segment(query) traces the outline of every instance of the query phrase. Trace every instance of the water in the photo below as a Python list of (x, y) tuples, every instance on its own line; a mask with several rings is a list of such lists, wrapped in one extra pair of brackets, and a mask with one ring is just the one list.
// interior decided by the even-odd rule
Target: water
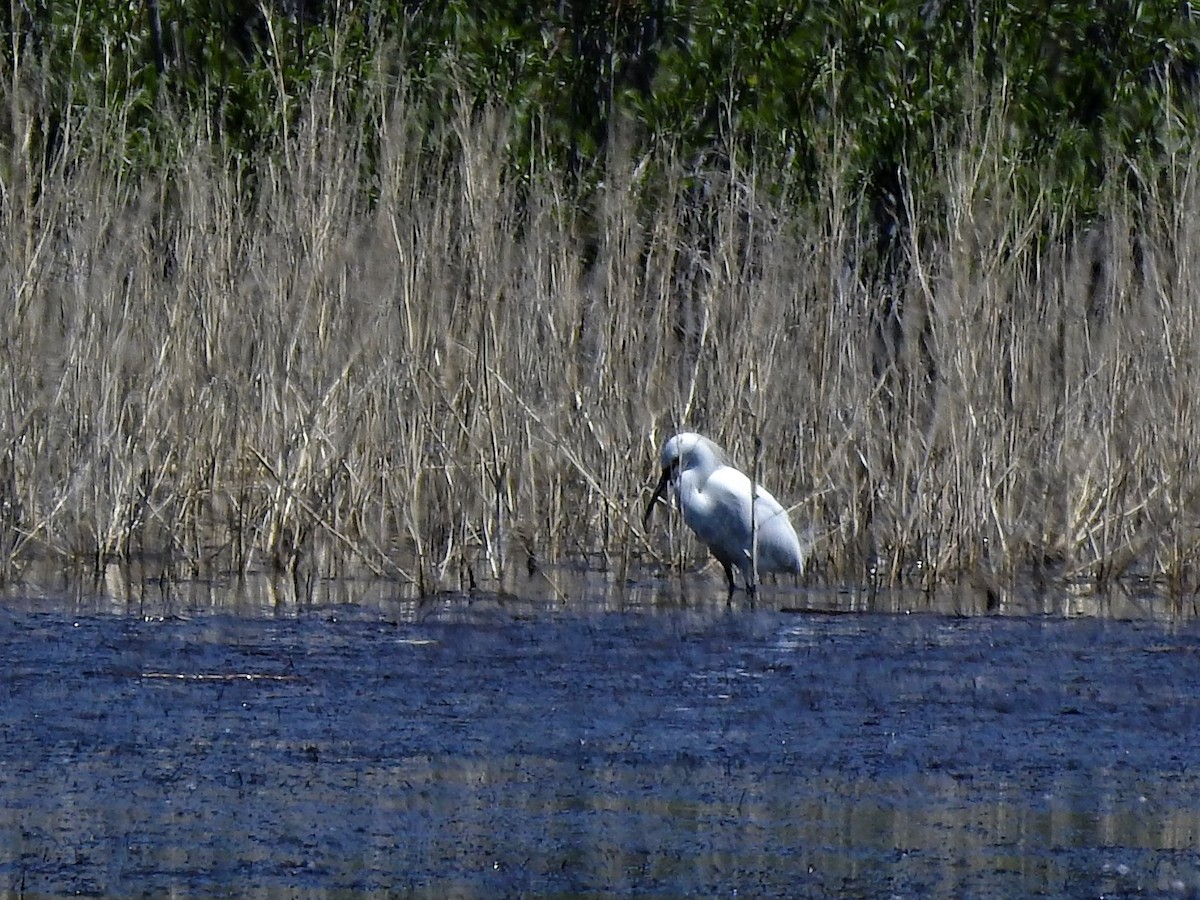
[(424, 606), (401, 600), (288, 606), (241, 602), (234, 613), (205, 605), (8, 602), (0, 606), (0, 894), (347, 896), (375, 893), (454, 896), (653, 894), (718, 896), (1200, 896), (1200, 629), (1195, 620), (801, 613), (795, 596), (754, 610), (696, 601), (680, 607), (677, 582), (663, 582), (624, 607), (448, 596)]

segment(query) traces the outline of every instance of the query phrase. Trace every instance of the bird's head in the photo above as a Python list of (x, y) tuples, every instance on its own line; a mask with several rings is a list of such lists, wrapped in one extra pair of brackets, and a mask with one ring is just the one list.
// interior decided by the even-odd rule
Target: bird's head
[(690, 469), (700, 469), (708, 471), (727, 463), (726, 455), (718, 445), (702, 435), (692, 432), (682, 432), (671, 437), (663, 446), (661, 456), (661, 475), (644, 515), (643, 526), (647, 525), (654, 508), (658, 501), (665, 496), (669, 486), (675, 485), (682, 471)]

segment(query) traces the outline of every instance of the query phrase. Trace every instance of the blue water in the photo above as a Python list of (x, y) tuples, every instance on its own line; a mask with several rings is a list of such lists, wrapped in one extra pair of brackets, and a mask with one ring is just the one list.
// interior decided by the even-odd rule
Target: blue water
[(154, 617), (60, 609), (45, 613), (30, 604), (0, 607), (0, 894), (164, 895), (444, 895), (963, 896), (1200, 896), (1200, 625), (1090, 619), (794, 614), (723, 607), (625, 612), (524, 611), (519, 614), (401, 616), (379, 607), (314, 607), (281, 618), (263, 612)]

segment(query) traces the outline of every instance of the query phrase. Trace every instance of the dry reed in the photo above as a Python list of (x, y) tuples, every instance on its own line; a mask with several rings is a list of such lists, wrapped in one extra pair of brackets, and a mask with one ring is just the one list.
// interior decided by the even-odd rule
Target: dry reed
[(9, 306), (0, 331), (0, 562), (10, 576), (31, 560), (153, 559), (167, 577), (269, 567), (327, 575), (363, 569), (409, 579), (422, 590), (506, 578), (549, 560), (579, 559), (620, 569), (667, 553), (666, 538), (642, 533), (639, 516), (662, 440), (682, 426), (708, 432), (748, 465), (761, 439), (761, 478), (815, 534), (811, 579), (937, 584), (950, 579), (1111, 581), (1135, 573), (1193, 592), (1198, 577), (1197, 362), (1197, 151), (1157, 160), (1137, 190), (1114, 177), (1101, 221), (1086, 230), (1057, 220), (1046, 197), (1020, 190), (997, 110), (981, 110), (949, 129), (933, 177), (910, 186), (903, 269), (887, 280), (872, 270), (866, 205), (847, 191), (842, 134), (831, 130), (818, 197), (794, 201), (760, 160), (704, 172), (614, 149), (595, 203), (582, 209), (550, 166), (514, 179), (504, 152), (512, 127), (502, 110), (452, 109), (431, 133), (414, 125), (430, 117), (403, 88), (380, 88), (365, 113), (348, 114), (335, 84), (315, 89), (292, 136), (257, 161), (250, 184), (201, 125), (183, 123), (169, 163), (135, 181), (115, 151), (126, 138), (120, 113), (79, 112), (51, 165), (26, 156), (38, 113), (25, 86), (9, 85), (4, 100), (12, 133), (4, 172), (0, 274)]

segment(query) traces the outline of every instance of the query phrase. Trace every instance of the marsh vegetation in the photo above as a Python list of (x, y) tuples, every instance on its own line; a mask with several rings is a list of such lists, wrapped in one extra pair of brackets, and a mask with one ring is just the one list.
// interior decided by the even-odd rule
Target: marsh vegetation
[[(350, 16), (323, 25), (330, 45), (363, 53), (352, 77), (327, 58), (300, 79), (278, 60), (260, 85), (264, 135), (241, 141), (212, 98), (123, 93), (131, 67), (69, 97), (45, 66), (54, 43), (18, 45), (4, 77), (0, 265), (6, 308), (0, 327), (0, 569), (10, 578), (35, 559), (94, 566), (138, 556), (169, 577), (270, 567), (330, 575), (361, 568), (410, 580), (421, 590), (483, 581), (570, 557), (620, 570), (700, 548), (643, 531), (640, 521), (662, 439), (686, 425), (714, 437), (748, 465), (760, 440), (762, 478), (815, 537), (808, 578), (911, 584), (1150, 580), (1180, 595), (1200, 588), (1200, 279), (1200, 151), (1189, 135), (1195, 101), (1166, 64), (1157, 73), (1154, 115), (1133, 134), (1095, 127), (1088, 165), (1037, 152), (1027, 104), (1012, 73), (984, 59), (942, 87), (936, 110), (906, 120), (889, 179), (864, 173), (864, 125), (836, 112), (810, 120), (796, 155), (757, 137), (759, 124), (720, 104), (704, 153), (694, 132), (671, 141), (644, 109), (607, 106), (602, 144), (573, 140), (570, 154), (521, 97), (477, 89), (478, 60), (445, 64), (439, 78), (405, 62), (404, 44), (363, 39)], [(855, 64), (840, 43), (825, 52), (830, 72)]]

